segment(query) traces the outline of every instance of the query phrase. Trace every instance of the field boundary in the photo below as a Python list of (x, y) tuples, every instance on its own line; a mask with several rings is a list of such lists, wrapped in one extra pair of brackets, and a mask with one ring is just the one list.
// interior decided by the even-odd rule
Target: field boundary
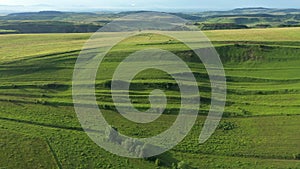
[(60, 163), (59, 159), (57, 155), (53, 149), (48, 139), (45, 139), (46, 142), (55, 160), (57, 164), (59, 169), (62, 169), (63, 168), (61, 163)]

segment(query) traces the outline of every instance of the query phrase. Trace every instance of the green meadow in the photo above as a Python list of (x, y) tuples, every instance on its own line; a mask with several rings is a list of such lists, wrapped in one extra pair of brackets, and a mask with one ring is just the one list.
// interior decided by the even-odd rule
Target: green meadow
[(132, 82), (130, 86), (130, 97), (133, 104), (138, 110), (146, 110), (150, 107), (148, 97), (152, 90), (159, 89), (164, 90), (168, 99), (168, 104), (163, 115), (154, 122), (146, 124), (137, 124), (126, 119), (116, 112), (112, 99), (110, 87), (112, 76), (119, 63), (127, 56), (137, 50), (156, 48), (168, 50), (179, 56), (192, 70), (197, 80), (200, 92), (201, 104), (197, 121), (187, 137), (178, 145), (169, 151), (152, 159), (129, 159), (114, 155), (97, 146), (83, 131), (74, 111), (72, 100), (72, 79), (75, 62), (84, 44), (91, 34), (87, 33), (75, 34), (18, 34), (0, 35), (0, 146), (1, 150), (0, 159), (0, 168), (181, 168), (300, 168), (300, 122), (300, 28), (271, 28), (267, 29), (228, 30), (204, 31), (217, 50), (223, 63), (227, 81), (227, 100), (223, 118), (213, 136), (203, 144), (199, 144), (198, 139), (210, 105), (211, 88), (205, 67), (196, 59), (195, 54), (184, 45), (169, 37), (156, 34), (143, 34), (124, 40), (114, 47), (105, 57), (99, 68), (96, 80), (96, 95), (99, 106), (108, 122), (123, 134), (134, 137), (149, 137), (162, 132), (170, 127), (175, 120), (180, 106), (180, 92), (174, 79), (164, 72), (150, 69), (139, 73)]

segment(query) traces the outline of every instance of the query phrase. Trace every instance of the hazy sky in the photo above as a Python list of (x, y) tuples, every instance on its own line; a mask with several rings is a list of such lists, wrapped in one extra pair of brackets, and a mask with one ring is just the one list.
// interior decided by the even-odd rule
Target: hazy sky
[(38, 6), (42, 6), (45, 8), (61, 9), (84, 8), (124, 8), (141, 9), (170, 8), (188, 8), (211, 9), (228, 9), (240, 7), (262, 7), (285, 8), (300, 8), (300, 0), (0, 0), (0, 5), (11, 5)]

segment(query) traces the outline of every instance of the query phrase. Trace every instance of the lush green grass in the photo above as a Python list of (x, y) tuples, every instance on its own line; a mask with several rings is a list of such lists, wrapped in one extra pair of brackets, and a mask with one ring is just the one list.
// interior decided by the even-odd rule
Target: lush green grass
[(299, 41), (300, 36), (299, 32), (300, 28), (271, 28), (267, 29), (256, 29), (242, 30), (244, 29), (238, 30), (221, 30), (209, 31), (205, 31), (205, 34), (209, 37), (211, 41), (263, 41), (261, 42), (268, 41), (295, 41), (295, 42)]
[[(299, 128), (298, 122), (300, 116), (278, 116), (274, 117), (264, 117), (242, 118), (223, 119), (222, 125), (229, 122), (233, 123), (236, 127), (231, 130), (225, 130), (221, 126), (209, 141), (202, 145), (198, 145), (198, 137), (204, 121), (204, 117), (200, 117), (193, 129), (186, 139), (176, 147), (170, 151), (173, 157), (180, 161), (183, 160), (188, 162), (196, 168), (209, 166), (211, 168), (218, 166), (225, 168), (231, 166), (235, 168), (266, 168), (270, 167), (275, 168), (298, 168), (300, 164), (298, 160), (293, 160), (293, 155), (298, 153), (299, 149), (296, 148), (299, 140), (298, 134)], [(1, 122), (0, 128), (12, 130), (44, 138), (48, 140), (63, 167), (66, 168), (76, 168), (74, 167), (85, 168), (91, 167), (100, 168), (104, 168), (109, 165), (113, 168), (125, 167), (127, 168), (136, 167), (153, 168), (155, 164), (144, 160), (130, 159), (118, 157), (107, 152), (97, 146), (86, 136), (84, 132), (72, 129), (62, 128), (40, 124), (34, 124), (23, 121), (16, 121), (4, 119)], [(147, 124), (147, 126), (133, 125), (113, 112), (105, 111), (104, 114), (110, 123), (118, 127), (121, 133), (134, 136), (148, 136), (158, 133), (169, 126), (176, 117), (169, 115), (164, 115), (155, 123), (151, 124)], [(44, 107), (49, 110), (49, 105)]]
[(0, 154), (1, 164), (1, 168), (59, 168), (59, 165), (56, 160), (56, 155), (52, 152), (51, 148), (45, 140), (40, 138), (33, 137), (31, 136), (13, 132), (6, 130), (0, 130), (0, 148), (1, 152)]
[(90, 34), (24, 34), (22, 35), (2, 35), (0, 38), (0, 46), (1, 44), (0, 56), (1, 62), (5, 61), (9, 61), (26, 57), (32, 56), (32, 57), (41, 55), (45, 55), (49, 54), (53, 55), (61, 53), (80, 50), (85, 40), (89, 38)]
[[(193, 129), (184, 141), (163, 156), (176, 163), (182, 160), (197, 168), (299, 168), (299, 161), (294, 159), (293, 155), (299, 154), (299, 131), (300, 67), (300, 52), (299, 47), (300, 29), (296, 28), (281, 29), (218, 31), (209, 31), (205, 32), (216, 46), (224, 65), (228, 83), (228, 97), (223, 120), (215, 134), (203, 145), (198, 145), (198, 138), (206, 116), (200, 116)], [(37, 138), (37, 149), (45, 148), (39, 158), (46, 159), (53, 159), (51, 165), (66, 168), (155, 168), (154, 162), (143, 160), (122, 158), (107, 152), (95, 145), (83, 132), (77, 119), (73, 108), (71, 92), (71, 83), (75, 61), (83, 44), (90, 34), (41, 34), (37, 35), (0, 35), (0, 127), (2, 134), (8, 138), (18, 137), (28, 139)], [(210, 87), (204, 66), (196, 62), (195, 56), (185, 45), (175, 42), (169, 44), (170, 38), (157, 35), (144, 34), (123, 41), (112, 49), (101, 64), (96, 81), (96, 93), (100, 106), (104, 111), (105, 118), (122, 133), (136, 137), (145, 137), (157, 134), (165, 130), (174, 122), (180, 101), (179, 92), (174, 80), (164, 72), (153, 70), (144, 71), (136, 76), (132, 84), (130, 93), (132, 101), (137, 108), (144, 109), (149, 107), (148, 96), (151, 90), (159, 88), (166, 91), (169, 103), (165, 114), (153, 123), (145, 124), (136, 124), (125, 119), (114, 111), (110, 89), (110, 81), (114, 71), (120, 61), (129, 54), (137, 50), (157, 47), (172, 51), (183, 59), (193, 71), (198, 81), (202, 103), (200, 115), (205, 115), (210, 105)], [(1, 167), (7, 164), (5, 159), (0, 158)], [(5, 150), (12, 151), (15, 147), (4, 147)], [(20, 168), (21, 163), (8, 168)], [(15, 130), (24, 134), (14, 134)], [(165, 168), (170, 167), (169, 164), (160, 167)], [(11, 160), (20, 161), (16, 158)]]

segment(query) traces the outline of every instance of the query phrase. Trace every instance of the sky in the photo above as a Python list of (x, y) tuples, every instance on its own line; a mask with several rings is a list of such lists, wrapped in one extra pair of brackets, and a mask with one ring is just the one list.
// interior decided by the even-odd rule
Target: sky
[(224, 9), (224, 10), (243, 7), (258, 7), (281, 8), (300, 8), (300, 0), (0, 0), (0, 6), (8, 5), (12, 6), (21, 5), (18, 7), (14, 7), (20, 10), (40, 10), (78, 10), (83, 9), (81, 10), (112, 9), (133, 9), (131, 10), (148, 9), (154, 10), (157, 9), (181, 9), (196, 8), (200, 10), (213, 9)]

